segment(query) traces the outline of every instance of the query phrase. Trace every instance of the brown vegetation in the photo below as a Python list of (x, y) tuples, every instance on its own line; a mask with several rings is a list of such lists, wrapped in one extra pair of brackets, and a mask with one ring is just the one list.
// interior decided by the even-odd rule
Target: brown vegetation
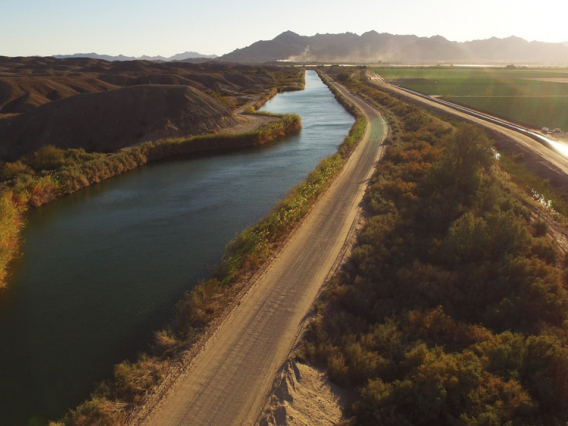
[(273, 211), (255, 225), (245, 230), (229, 243), (218, 271), (213, 278), (199, 283), (176, 304), (175, 317), (170, 328), (157, 332), (151, 355), (142, 354), (136, 364), (124, 362), (115, 370), (114, 379), (107, 384), (102, 384), (93, 394), (91, 399), (69, 413), (62, 423), (68, 425), (106, 425), (127, 424), (129, 414), (162, 379), (163, 372), (203, 335), (212, 322), (221, 315), (244, 287), (248, 279), (259, 270), (283, 243), (291, 232), (299, 223), (316, 200), (331, 183), (340, 170), (355, 144), (362, 138), (366, 127), (366, 120), (358, 114), (356, 122), (340, 147), (339, 152), (321, 161), (314, 171), (310, 173), (306, 180), (290, 191), (286, 198), (276, 205)]
[(380, 91), (352, 82), (351, 89), (361, 91), (387, 112), (392, 130), (391, 145), (373, 178), (366, 199), (369, 216), (348, 267), (329, 284), (303, 345), (303, 356), (315, 363), (325, 366), (333, 381), (356, 391), (357, 399), (349, 408), (349, 424), (430, 425), (565, 424), (568, 419), (568, 376), (567, 351), (568, 297), (564, 262), (560, 262), (556, 245), (546, 236), (547, 228), (531, 221), (531, 213), (515, 195), (518, 191), (500, 168), (484, 132), (468, 124), (456, 129)]

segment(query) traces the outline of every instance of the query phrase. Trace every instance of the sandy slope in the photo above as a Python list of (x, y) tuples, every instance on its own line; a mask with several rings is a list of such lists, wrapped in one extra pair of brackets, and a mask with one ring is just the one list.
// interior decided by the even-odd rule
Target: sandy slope
[(330, 426), (337, 425), (341, 420), (343, 415), (341, 407), (345, 405), (345, 390), (329, 381), (326, 374), (311, 366), (292, 361), (288, 361), (279, 378), (280, 383), (273, 393), (258, 422), (257, 426)]
[(382, 143), (386, 134), (386, 124), (377, 112), (359, 100), (353, 99), (369, 118), (370, 125), (365, 137), (334, 184), (320, 200), (280, 254), (253, 286), (205, 345), (189, 367), (179, 378), (162, 400), (141, 424), (148, 425), (227, 425), (254, 424), (264, 405), (277, 371), (287, 358), (294, 344), (303, 321), (327, 276), (340, 258), (358, 212), (360, 203), (375, 163), (380, 157), (384, 149)]
[(227, 107), (200, 90), (188, 86), (162, 85), (139, 85), (104, 92), (81, 94), (47, 103), (26, 114), (13, 118), (0, 127), (0, 134), (3, 139), (0, 149), (0, 155), (12, 158), (16, 158), (50, 144), (63, 148), (83, 148), (89, 151), (112, 152), (135, 143), (165, 138), (207, 133), (214, 129), (220, 129), (235, 125), (236, 121)]

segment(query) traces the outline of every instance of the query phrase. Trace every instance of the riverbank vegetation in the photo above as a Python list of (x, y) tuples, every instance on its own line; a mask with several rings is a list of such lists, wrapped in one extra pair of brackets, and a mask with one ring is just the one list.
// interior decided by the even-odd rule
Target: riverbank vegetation
[[(148, 353), (140, 354), (136, 362), (125, 361), (115, 367), (113, 378), (99, 386), (90, 399), (69, 413), (59, 424), (72, 425), (105, 425), (128, 424), (129, 416), (143, 404), (148, 393), (162, 382), (167, 373), (215, 322), (230, 308), (249, 281), (276, 252), (309, 211), (313, 204), (329, 186), (342, 167), (356, 145), (364, 135), (367, 122), (352, 105), (348, 110), (356, 116), (356, 121), (335, 154), (321, 161), (305, 180), (293, 189), (268, 215), (253, 226), (245, 230), (229, 243), (217, 272), (208, 280), (200, 282), (176, 304), (174, 318), (169, 327), (156, 333), (154, 344)], [(350, 105), (347, 100), (342, 99), (343, 105)]]
[(305, 84), (305, 69), (302, 68), (294, 72), (288, 71), (282, 71), (273, 75), (277, 86), (272, 89), (264, 96), (256, 102), (248, 107), (247, 113), (258, 113), (257, 110), (261, 108), (265, 103), (279, 93), (304, 90)]
[(347, 409), (348, 425), (564, 425), (568, 420), (568, 297), (565, 287), (568, 276), (565, 258), (541, 222), (533, 220), (517, 186), (501, 166), (490, 141), (481, 129), (467, 124), (452, 126), (384, 92), (353, 80), (351, 90), (360, 92), (384, 111), (392, 130), (387, 151), (373, 178), (365, 199), (368, 217), (347, 267), (331, 280), (316, 308), (316, 315), (302, 343), (298, 357), (325, 368), (333, 381), (353, 391), (354, 401)]
[(296, 115), (280, 115), (278, 120), (271, 121), (254, 131), (235, 134), (227, 133), (203, 135), (187, 138), (168, 139), (149, 142), (111, 154), (97, 153), (88, 153), (81, 149), (62, 149), (49, 145), (14, 162), (8, 162), (0, 164), (0, 250), (0, 288), (4, 287), (7, 268), (10, 262), (18, 253), (19, 234), (24, 220), (23, 215), (27, 210), (36, 208), (55, 199), (75, 192), (86, 187), (152, 162), (190, 155), (259, 146), (300, 129), (302, 120)]
[(277, 73), (272, 73), (279, 93), (304, 90), (305, 85), (305, 68), (297, 68), (292, 70), (288, 67), (284, 67)]

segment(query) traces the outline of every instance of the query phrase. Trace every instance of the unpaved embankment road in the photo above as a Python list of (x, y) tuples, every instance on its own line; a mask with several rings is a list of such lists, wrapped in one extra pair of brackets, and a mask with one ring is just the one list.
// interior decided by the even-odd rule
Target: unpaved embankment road
[(306, 315), (326, 278), (340, 257), (357, 214), (369, 178), (384, 149), (382, 143), (386, 135), (386, 124), (377, 111), (340, 89), (363, 110), (370, 123), (365, 136), (332, 186), (320, 200), (278, 256), (212, 336), (187, 370), (178, 380), (142, 424), (159, 426), (180, 425), (249, 425), (254, 424), (264, 404), (277, 371), (287, 358)]
[(518, 144), (521, 148), (529, 150), (536, 155), (537, 161), (546, 163), (551, 170), (559, 176), (568, 176), (568, 158), (528, 136), (524, 134), (488, 121), (483, 119), (452, 108), (413, 94), (386, 83), (381, 77), (367, 74), (370, 78), (371, 83), (379, 87), (383, 87), (404, 97), (420, 103), (428, 107), (437, 109), (445, 113), (469, 120), (508, 137), (513, 143)]

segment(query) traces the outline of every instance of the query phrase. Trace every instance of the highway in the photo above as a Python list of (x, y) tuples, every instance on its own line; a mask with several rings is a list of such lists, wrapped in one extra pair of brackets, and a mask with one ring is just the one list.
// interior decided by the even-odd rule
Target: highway
[(391, 84), (374, 72), (367, 71), (368, 81), (375, 85), (387, 89), (426, 106), (435, 108), (445, 113), (468, 120), (506, 136), (511, 142), (531, 151), (535, 154), (539, 162), (545, 163), (553, 172), (561, 175), (568, 176), (568, 145), (561, 142), (554, 141), (534, 131), (496, 117), (440, 99), (436, 98), (405, 88)]

